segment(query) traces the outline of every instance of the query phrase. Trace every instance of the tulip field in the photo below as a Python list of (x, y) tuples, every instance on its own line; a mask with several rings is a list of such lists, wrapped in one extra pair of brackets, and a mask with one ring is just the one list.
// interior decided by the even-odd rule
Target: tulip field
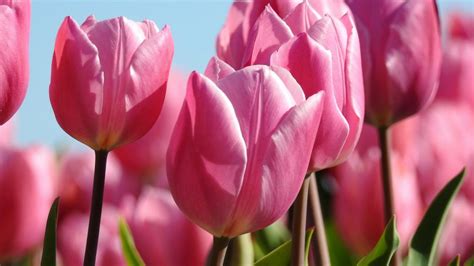
[[(205, 26), (198, 29), (195, 47), (204, 41), (213, 46), (212, 55), (202, 61), (199, 53), (189, 60), (205, 66), (201, 70), (176, 66), (176, 56), (182, 52), (182, 28), (164, 20), (131, 17), (126, 10), (113, 17), (95, 16), (93, 7), (84, 19), (65, 12), (50, 31), (55, 33), (54, 42), (47, 44), (52, 56), (40, 64), (48, 67), (48, 87), (41, 88), (34, 82), (42, 70), (37, 62), (42, 44), (32, 41), (42, 29), (40, 2), (25, 0), (0, 0), (0, 223), (0, 266), (201, 266), (287, 266), (370, 266), (397, 266), (474, 265), (474, 2), (465, 1), (464, 8), (444, 10), (436, 0), (229, 0), (221, 20), (209, 18), (220, 30), (208, 39)], [(23, 111), (25, 98), (34, 102), (40, 93), (49, 100), (50, 118), (74, 145), (42, 143), (19, 145), (15, 140), (18, 133), (31, 136), (44, 130), (42, 126), (26, 131), (16, 125), (41, 120), (41, 112)], [(90, 1), (43, 4), (70, 8), (93, 6)], [(163, 8), (185, 9), (190, 2), (161, 2)], [(153, 7), (155, 3), (136, 1), (130, 5)], [(103, 2), (109, 11), (121, 3)], [(200, 18), (181, 16), (189, 23)]]

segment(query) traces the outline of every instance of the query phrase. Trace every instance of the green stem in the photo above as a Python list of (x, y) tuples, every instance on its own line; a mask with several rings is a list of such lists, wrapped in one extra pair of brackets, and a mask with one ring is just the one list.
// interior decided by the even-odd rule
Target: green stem
[(316, 177), (317, 179), (317, 173), (315, 173), (314, 176), (310, 176), (309, 199), (312, 217), (314, 221), (315, 225), (316, 234), (313, 238), (313, 252), (315, 263), (315, 265), (319, 265), (324, 266), (330, 265), (330, 259), (328, 247), (325, 230), (324, 221), (322, 213), (321, 206), (317, 184)]
[[(389, 128), (387, 127), (380, 127), (378, 130), (379, 139), (379, 143), (381, 151), (381, 162), (382, 178), (384, 201), (384, 224), (388, 224), (392, 216), (395, 215), (394, 197), (393, 188), (393, 181), (391, 171), (390, 147)], [(401, 259), (399, 252), (395, 253), (391, 264), (396, 266), (400, 265)]]
[(308, 193), (310, 180), (309, 174), (305, 178), (301, 188), (294, 204), (293, 214), (292, 229), (292, 246), (291, 261), (291, 265), (298, 266), (305, 265), (305, 244), (306, 222), (307, 213)]
[(209, 266), (221, 266), (224, 264), (225, 254), (226, 256), (226, 251), (230, 241), (230, 239), (226, 237), (218, 237), (214, 236), (212, 248), (208, 256), (206, 265)]
[(102, 150), (98, 151), (95, 151), (95, 165), (93, 189), (89, 222), (86, 247), (84, 259), (84, 266), (94, 266), (96, 257), (98, 242), (103, 201), (104, 188), (106, 168), (107, 159), (108, 151)]

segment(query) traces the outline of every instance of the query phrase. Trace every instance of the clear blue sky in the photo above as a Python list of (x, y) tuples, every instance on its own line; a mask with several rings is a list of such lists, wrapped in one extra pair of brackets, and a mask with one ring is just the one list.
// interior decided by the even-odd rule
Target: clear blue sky
[[(16, 129), (18, 142), (22, 144), (36, 143), (41, 142), (52, 146), (63, 145), (69, 145), (76, 142), (57, 125), (49, 100), (48, 89), (50, 77), (50, 67), (56, 33), (58, 28), (65, 16), (70, 15), (78, 22), (82, 22), (88, 15), (94, 14), (99, 20), (122, 15), (135, 20), (151, 19), (161, 27), (165, 24), (170, 25), (175, 43), (175, 54), (173, 66), (186, 70), (203, 70), (209, 59), (214, 53), (215, 38), (226, 17), (231, 0), (224, 1), (194, 0), (181, 1), (177, 0), (120, 1), (100, 0), (75, 1), (65, 0), (49, 1), (33, 0), (30, 51), (30, 83), (25, 101), (16, 115)], [(442, 13), (455, 8), (474, 13), (474, 0), (440, 0), (439, 3)]]

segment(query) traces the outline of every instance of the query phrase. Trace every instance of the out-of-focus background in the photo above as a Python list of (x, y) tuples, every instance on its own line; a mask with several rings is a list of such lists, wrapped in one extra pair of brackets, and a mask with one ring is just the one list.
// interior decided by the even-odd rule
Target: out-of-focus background
[[(76, 21), (81, 22), (89, 15), (94, 14), (99, 20), (118, 16), (124, 16), (136, 20), (150, 19), (154, 21), (161, 27), (165, 24), (170, 25), (175, 43), (175, 55), (172, 67), (184, 70), (203, 70), (209, 59), (215, 52), (214, 45), (216, 36), (226, 17), (231, 1), (215, 0), (175, 0), (119, 1), (100, 0), (72, 1), (59, 1), (33, 0), (32, 11), (30, 50), (30, 67), (31, 77), (26, 99), (15, 117), (16, 123), (16, 139), (21, 144), (27, 144), (40, 142), (52, 146), (67, 146), (80, 147), (84, 146), (68, 136), (57, 124), (50, 104), (48, 90), (50, 78), (50, 67), (56, 32), (64, 17), (68, 15), (73, 17)], [(453, 10), (460, 10), (467, 13), (474, 13), (474, 0), (438, 0), (442, 20), (446, 18), (446, 14)]]

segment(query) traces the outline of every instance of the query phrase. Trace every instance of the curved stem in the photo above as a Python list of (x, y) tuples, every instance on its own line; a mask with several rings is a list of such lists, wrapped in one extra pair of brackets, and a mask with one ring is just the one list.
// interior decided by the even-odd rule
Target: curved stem
[(230, 239), (226, 237), (218, 237), (214, 236), (212, 248), (208, 256), (206, 265), (209, 266), (222, 266), (224, 262), (226, 251), (230, 241)]
[(292, 246), (291, 261), (291, 265), (298, 266), (305, 265), (305, 244), (306, 222), (307, 213), (308, 193), (310, 181), (310, 178), (308, 174), (305, 178), (301, 188), (294, 204), (293, 214), (292, 233)]
[(310, 176), (309, 201), (311, 213), (315, 224), (316, 235), (313, 238), (313, 252), (315, 261), (315, 265), (327, 266), (330, 265), (330, 259), (328, 247), (325, 230), (324, 221), (322, 213), (321, 206), (317, 184), (316, 177), (317, 179), (317, 173), (315, 173), (314, 176)]
[(98, 242), (102, 209), (104, 189), (106, 166), (108, 151), (100, 150), (102, 151), (95, 151), (95, 165), (93, 187), (91, 206), (87, 239), (85, 254), (84, 259), (84, 266), (94, 266), (96, 257)]
[[(388, 224), (392, 216), (395, 215), (394, 197), (391, 170), (390, 154), (390, 150), (389, 127), (378, 127), (379, 143), (381, 151), (381, 162), (382, 178), (384, 201), (384, 213), (385, 223), (383, 224)], [(399, 266), (401, 261), (400, 252), (395, 253), (392, 261), (392, 265)]]

